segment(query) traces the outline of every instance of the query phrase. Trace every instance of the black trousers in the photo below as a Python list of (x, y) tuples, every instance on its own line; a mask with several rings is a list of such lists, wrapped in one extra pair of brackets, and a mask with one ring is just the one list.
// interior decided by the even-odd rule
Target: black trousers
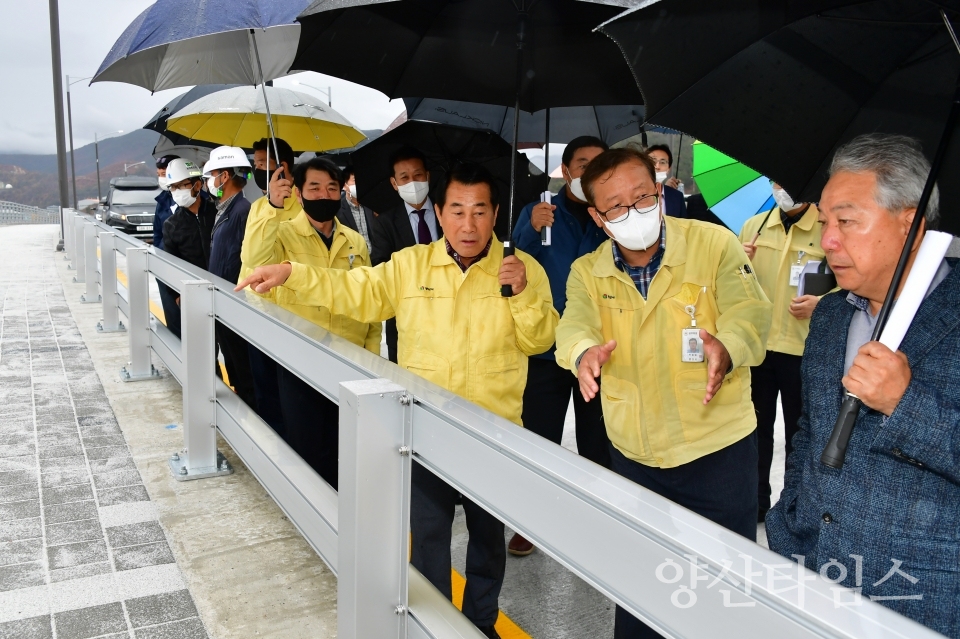
[(285, 440), (321, 477), (336, 490), (338, 486), (339, 420), (338, 406), (303, 381), (298, 377), (281, 366), (277, 366), (277, 378), (280, 402), (286, 433)]
[(278, 376), (278, 365), (274, 360), (252, 345), (248, 343), (248, 352), (258, 415), (279, 435), (286, 441), (286, 435), (279, 395)]
[(562, 438), (564, 423), (572, 391), (575, 415), (577, 447), (580, 455), (605, 467), (610, 468), (609, 443), (605, 429), (599, 396), (587, 403), (580, 392), (578, 380), (570, 371), (560, 367), (555, 361), (530, 356), (527, 380), (523, 398), (522, 422), (525, 428), (559, 445)]
[[(411, 507), (412, 563), (446, 598), (452, 598), (451, 569), (451, 548), (452, 526), (458, 492), (428, 470), (414, 462), (412, 476)], [(466, 581), (462, 610), (463, 614), (480, 628), (494, 625), (498, 615), (498, 597), (503, 584), (506, 562), (506, 550), (504, 536), (504, 524), (464, 496), (462, 500), (469, 536), (466, 559)]]
[(241, 399), (251, 408), (255, 411), (257, 410), (256, 396), (254, 390), (247, 343), (244, 339), (217, 321), (215, 329), (216, 340), (224, 357), (224, 362), (230, 384)]
[[(756, 542), (757, 522), (757, 500), (753, 487), (756, 483), (757, 436), (755, 432), (732, 445), (678, 467), (666, 468), (649, 467), (629, 459), (611, 445), (610, 450), (613, 471), (694, 512), (751, 540)], [(615, 617), (615, 639), (658, 639), (660, 635), (617, 605)]]
[(158, 289), (165, 318), (165, 325), (171, 332), (179, 338), (181, 338), (181, 317), (179, 305), (175, 302), (180, 295), (174, 290), (161, 281), (157, 280)]
[(759, 507), (762, 512), (768, 511), (771, 506), (772, 489), (770, 483), (770, 474), (774, 452), (774, 427), (777, 413), (776, 406), (778, 393), (781, 399), (785, 427), (786, 443), (786, 454), (788, 457), (793, 450), (792, 439), (799, 429), (798, 424), (802, 409), (801, 390), (801, 367), (802, 357), (767, 350), (765, 359), (761, 365), (751, 369), (752, 399), (757, 414), (758, 452), (758, 493)]

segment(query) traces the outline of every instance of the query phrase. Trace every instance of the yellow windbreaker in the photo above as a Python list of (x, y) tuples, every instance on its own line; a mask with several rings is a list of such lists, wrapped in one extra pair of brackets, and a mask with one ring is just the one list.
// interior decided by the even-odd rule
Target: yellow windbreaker
[(393, 254), (392, 259), (375, 267), (347, 271), (314, 268), (294, 262), (292, 273), (284, 286), (275, 289), (280, 302), (324, 306), (336, 314), (346, 314), (361, 322), (379, 322), (395, 316), (397, 320), (399, 365), (515, 423), (521, 424), (522, 397), (527, 375), (527, 357), (547, 351), (554, 341), (558, 315), (554, 308), (547, 276), (535, 259), (517, 250), (516, 254), (526, 266), (527, 285), (521, 294), (508, 298), (501, 297), (498, 273), (503, 257), (503, 245), (494, 238), (488, 255), (463, 272), (446, 251), (443, 238), (431, 244), (409, 247)]
[(292, 195), (284, 200), (284, 208), (280, 209), (273, 207), (265, 196), (252, 203), (247, 220), (241, 252), (241, 268), (238, 282), (244, 280), (258, 266), (272, 263), (272, 259), (277, 230), (280, 223), (292, 220), (303, 210), (296, 196)]
[[(773, 304), (772, 321), (766, 344), (766, 350), (795, 355), (802, 355), (809, 328), (809, 319), (798, 320), (789, 313), (789, 307), (793, 298), (797, 296), (798, 287), (789, 285), (792, 265), (824, 260), (824, 252), (820, 245), (820, 227), (817, 221), (819, 213), (817, 207), (811, 204), (800, 220), (796, 222), (785, 235), (779, 207), (774, 208), (756, 243), (756, 250), (752, 264), (762, 288)], [(749, 219), (745, 222), (740, 234), (740, 243), (750, 243), (768, 213), (764, 212)]]
[[(717, 225), (666, 216), (666, 248), (660, 268), (652, 281), (645, 301), (631, 278), (615, 265), (610, 241), (574, 262), (567, 284), (567, 305), (557, 330), (557, 363), (575, 372), (577, 358), (590, 347), (616, 340), (618, 345), (602, 370), (600, 394), (607, 434), (617, 449), (630, 459), (649, 466), (676, 467), (726, 447), (751, 433), (757, 426), (751, 396), (749, 366), (762, 362), (772, 306), (749, 269), (749, 262), (735, 235)], [(691, 327), (691, 319), (684, 307), (694, 304), (697, 325), (717, 337), (729, 351), (733, 367), (709, 405), (703, 406), (707, 376), (707, 363), (682, 362), (682, 330)]]
[[(369, 253), (361, 234), (336, 222), (334, 235), (329, 252), (308, 219), (306, 213), (302, 212), (295, 219), (278, 225), (275, 242), (269, 264), (276, 264), (287, 261), (299, 263), (310, 267), (349, 270), (371, 265)], [(363, 323), (342, 314), (332, 314), (328, 308), (318, 305), (308, 305), (278, 301), (275, 289), (262, 297), (270, 299), (282, 307), (313, 323), (379, 355), (382, 326), (381, 322)]]

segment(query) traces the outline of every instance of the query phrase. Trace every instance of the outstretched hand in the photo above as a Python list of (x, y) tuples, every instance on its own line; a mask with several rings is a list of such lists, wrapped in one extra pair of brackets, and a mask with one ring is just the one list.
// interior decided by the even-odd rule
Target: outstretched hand
[(288, 263), (261, 266), (254, 269), (253, 273), (239, 283), (234, 290), (239, 291), (249, 286), (255, 292), (261, 294), (265, 294), (275, 287), (283, 285), (289, 277), (292, 271), (292, 265)]
[(699, 335), (703, 342), (704, 354), (707, 361), (707, 374), (706, 393), (703, 401), (704, 405), (708, 404), (720, 389), (724, 378), (731, 367), (732, 360), (727, 350), (720, 340), (701, 328)]
[(609, 361), (617, 345), (617, 341), (611, 340), (605, 344), (589, 348), (581, 358), (577, 373), (580, 389), (584, 400), (588, 402), (594, 398), (599, 390), (599, 386), (595, 380), (600, 377), (602, 366)]

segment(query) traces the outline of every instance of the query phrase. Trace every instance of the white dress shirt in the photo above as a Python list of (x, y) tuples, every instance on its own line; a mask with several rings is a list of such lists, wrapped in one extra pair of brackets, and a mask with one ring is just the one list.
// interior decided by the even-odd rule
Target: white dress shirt
[(419, 224), (419, 215), (414, 211), (421, 210), (425, 212), (424, 217), (431, 235), (431, 240), (436, 241), (439, 237), (437, 219), (431, 199), (428, 197), (421, 209), (417, 209), (408, 203), (404, 202), (415, 240), (419, 238), (418, 230)]

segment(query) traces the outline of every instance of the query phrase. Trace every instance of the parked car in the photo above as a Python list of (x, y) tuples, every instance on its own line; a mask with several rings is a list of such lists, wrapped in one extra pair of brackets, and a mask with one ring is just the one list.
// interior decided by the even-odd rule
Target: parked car
[(156, 208), (155, 198), (161, 193), (157, 178), (141, 177), (119, 177), (111, 179), (109, 192), (101, 208), (101, 216), (107, 224), (147, 242), (152, 242), (154, 213)]

